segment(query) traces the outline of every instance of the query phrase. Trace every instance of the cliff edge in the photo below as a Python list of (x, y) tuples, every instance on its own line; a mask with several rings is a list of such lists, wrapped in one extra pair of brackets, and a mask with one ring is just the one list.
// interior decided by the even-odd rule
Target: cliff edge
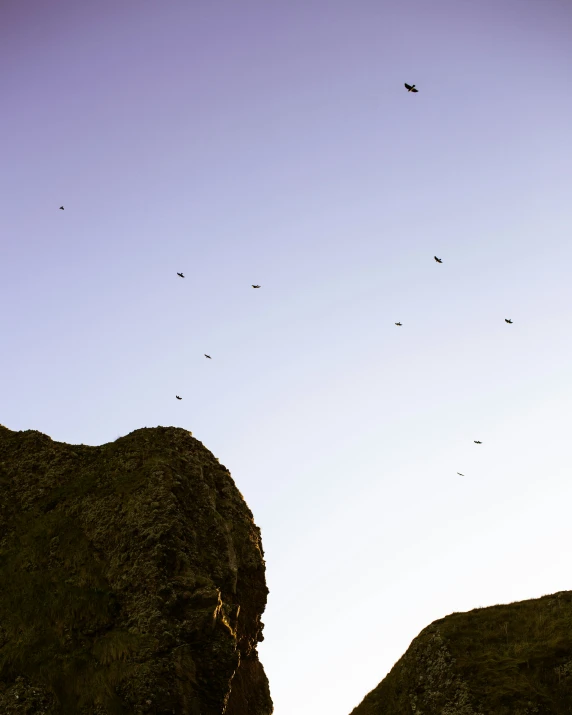
[(536, 599), (477, 609), (464, 613), (455, 613), (434, 622), (420, 633), (383, 681), (352, 711), (351, 715), (568, 715), (572, 712), (572, 592), (566, 591)]
[(226, 468), (189, 432), (176, 428), (140, 429), (112, 443), (96, 447), (59, 443), (36, 431), (14, 432), (0, 425), (0, 713), (19, 715), (93, 714), (104, 715), (268, 715), (273, 712), (267, 678), (257, 656), (257, 643), (263, 639), (261, 618), (268, 594), (260, 533), (250, 511)]

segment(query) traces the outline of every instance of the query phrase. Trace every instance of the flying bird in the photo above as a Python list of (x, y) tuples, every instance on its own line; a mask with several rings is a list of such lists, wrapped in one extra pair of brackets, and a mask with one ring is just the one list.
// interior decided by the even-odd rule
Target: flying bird
[(480, 441), (474, 440), (474, 443), (478, 444), (482, 444), (482, 442)]
[(434, 256), (434, 260), (439, 263), (442, 263), (442, 259), (441, 259), (436, 256)]
[(185, 277), (183, 273), (182, 272), (180, 273), (177, 272), (177, 275), (182, 278), (184, 278)]
[(456, 473), (461, 476), (465, 476), (465, 475), (458, 472)]
[(406, 83), (404, 83), (404, 85), (408, 92), (413, 92), (415, 93), (419, 91), (415, 88), (415, 85), (410, 85)]
[(252, 285), (252, 287), (256, 289), (262, 287), (259, 285)]
[(396, 322), (395, 325), (397, 326), (401, 326), (403, 325), (399, 322)]
[(176, 399), (181, 400), (183, 399), (179, 396), (177, 395), (176, 395)]
[(206, 358), (211, 359), (212, 359), (210, 355), (204, 354)]
[(60, 206), (59, 208), (60, 210), (64, 210), (64, 206)]
[(510, 319), (505, 319), (505, 322), (511, 324), (514, 322)]

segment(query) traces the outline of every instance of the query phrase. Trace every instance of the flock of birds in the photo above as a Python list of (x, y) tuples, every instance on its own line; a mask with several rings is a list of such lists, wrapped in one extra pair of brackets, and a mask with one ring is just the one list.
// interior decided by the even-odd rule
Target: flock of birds
[[(408, 92), (416, 93), (419, 91), (416, 87), (415, 84), (411, 85), (404, 83), (404, 85)], [(441, 258), (434, 256), (434, 260), (441, 265), (443, 262)], [(183, 272), (177, 272), (177, 276), (181, 278), (185, 278)], [(505, 322), (509, 324), (513, 323), (512, 319), (505, 318)], [(257, 289), (261, 288), (261, 286), (252, 284), (252, 289)], [(396, 322), (395, 325), (399, 327), (403, 327), (401, 322)], [(474, 440), (474, 444), (482, 444), (482, 442), (478, 440)], [(204, 354), (205, 358), (212, 359), (211, 355)], [(176, 400), (182, 400), (183, 398), (176, 394)], [(58, 208), (61, 210), (65, 210), (63, 205)], [(458, 472), (456, 473), (460, 476), (466, 476)]]
[[(404, 85), (408, 92), (418, 93), (418, 89), (416, 89), (415, 84), (411, 85), (404, 83)], [(437, 263), (442, 264), (442, 259), (434, 255), (434, 259)], [(512, 319), (505, 318), (505, 322), (509, 324), (513, 323)], [(478, 440), (474, 440), (474, 444), (482, 444), (482, 442)], [(401, 327), (403, 323), (399, 322), (396, 322), (395, 325)], [(458, 476), (465, 476), (464, 474), (457, 472)]]
[[(181, 278), (185, 278), (183, 272), (177, 272), (177, 276)], [(252, 288), (257, 289), (262, 287), (259, 285), (252, 285)], [(212, 359), (211, 355), (205, 354), (204, 355), (207, 359)], [(176, 394), (176, 399), (178, 400), (182, 400), (183, 398), (177, 395)]]
[[(443, 260), (434, 255), (434, 259), (437, 263), (442, 264)], [(509, 324), (513, 323), (512, 319), (509, 319), (505, 318), (505, 322)], [(473, 440), (475, 444), (482, 444), (482, 441), (477, 440)], [(395, 325), (401, 327), (403, 323), (399, 322), (396, 322)], [(463, 474), (458, 472), (456, 473), (460, 476), (466, 476)], [(409, 90), (407, 91), (411, 91), (411, 89), (415, 86), (413, 85)], [(405, 84), (405, 86), (409, 88), (409, 85)], [(417, 90), (412, 90), (415, 91), (419, 91)]]
[[(443, 260), (437, 257), (438, 256), (434, 256), (434, 259), (437, 263), (442, 264)], [(513, 323), (512, 319), (509, 319), (505, 318), (505, 322), (509, 324)], [(403, 323), (399, 322), (396, 322), (395, 325), (401, 327)], [(407, 83), (405, 86), (408, 87)], [(179, 274), (177, 275), (181, 275), (183, 274)], [(252, 286), (255, 287), (257, 286)]]

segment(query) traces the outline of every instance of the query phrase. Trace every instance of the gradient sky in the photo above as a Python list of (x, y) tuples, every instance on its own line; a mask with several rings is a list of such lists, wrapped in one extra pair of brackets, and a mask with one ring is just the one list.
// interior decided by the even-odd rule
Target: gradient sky
[[(374, 0), (202, 1), (101, 0), (97, 2), (5, 0), (0, 4), (0, 301), (0, 422), (13, 430), (37, 429), (58, 441), (100, 445), (143, 426), (179, 426), (192, 431), (230, 470), (261, 528), (270, 590), (259, 653), (269, 678), (276, 715), (346, 715), (381, 680), (423, 627), (448, 613), (570, 590), (569, 563), (572, 443), (571, 221), (572, 171), (572, 6), (568, 0)], [(417, 83), (419, 94), (407, 94), (402, 83)]]

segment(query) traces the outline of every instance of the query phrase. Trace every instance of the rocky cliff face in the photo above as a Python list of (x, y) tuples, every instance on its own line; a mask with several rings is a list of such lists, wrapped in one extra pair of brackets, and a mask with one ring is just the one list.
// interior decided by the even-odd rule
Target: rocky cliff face
[(273, 712), (267, 679), (257, 656), (257, 643), (263, 639), (261, 619), (268, 593), (260, 534), (252, 515), (229, 473), (199, 441), (180, 428), (140, 429), (112, 443), (97, 447), (61, 444), (36, 431), (14, 432), (0, 426), (0, 713), (47, 715), (96, 714), (267, 715)]
[(572, 712), (572, 592), (562, 592), (543, 598), (473, 610), (466, 613), (455, 613), (433, 623), (424, 629), (382, 682), (352, 711), (351, 715), (568, 715)]

